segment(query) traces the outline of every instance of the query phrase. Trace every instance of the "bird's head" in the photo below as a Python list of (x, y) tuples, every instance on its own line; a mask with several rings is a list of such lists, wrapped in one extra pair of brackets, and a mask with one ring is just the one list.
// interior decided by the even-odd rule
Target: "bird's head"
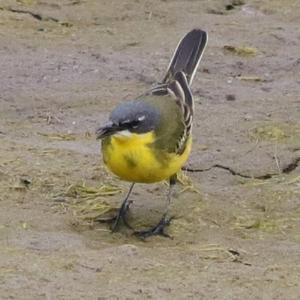
[(112, 112), (109, 119), (108, 123), (96, 130), (97, 139), (101, 139), (112, 135), (129, 136), (133, 133), (139, 134), (143, 134), (155, 130), (159, 123), (160, 115), (158, 109), (151, 105), (145, 102), (139, 101), (128, 101), (130, 102), (125, 102), (117, 106)]

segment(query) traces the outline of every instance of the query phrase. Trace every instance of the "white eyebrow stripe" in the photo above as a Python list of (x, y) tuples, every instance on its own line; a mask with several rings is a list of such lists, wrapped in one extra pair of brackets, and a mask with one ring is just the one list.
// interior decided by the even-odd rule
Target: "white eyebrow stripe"
[(138, 120), (138, 121), (142, 121), (146, 118), (145, 115), (143, 115), (139, 117)]

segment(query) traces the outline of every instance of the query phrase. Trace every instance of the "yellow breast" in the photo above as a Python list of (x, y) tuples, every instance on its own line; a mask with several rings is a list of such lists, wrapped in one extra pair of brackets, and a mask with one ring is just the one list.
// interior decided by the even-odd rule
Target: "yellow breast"
[(104, 141), (102, 145), (103, 158), (105, 163), (111, 171), (122, 179), (127, 181), (145, 183), (151, 183), (161, 181), (169, 178), (178, 172), (186, 161), (191, 150), (191, 139), (190, 137), (184, 152), (180, 155), (173, 153), (164, 152), (154, 149), (152, 145), (155, 139), (155, 134), (152, 132), (144, 134), (131, 134), (127, 136), (119, 135), (111, 136), (109, 141)]

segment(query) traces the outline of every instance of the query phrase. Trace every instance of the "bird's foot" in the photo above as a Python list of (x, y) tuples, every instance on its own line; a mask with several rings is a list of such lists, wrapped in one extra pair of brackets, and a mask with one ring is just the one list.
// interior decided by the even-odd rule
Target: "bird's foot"
[(127, 213), (132, 202), (133, 201), (125, 201), (120, 208), (118, 212), (118, 213), (114, 219), (114, 221), (111, 227), (111, 231), (114, 232), (116, 232), (120, 225), (121, 220), (122, 221), (124, 225), (130, 229), (133, 229), (131, 225), (128, 223), (127, 218)]
[(145, 239), (151, 236), (158, 235), (172, 239), (172, 237), (164, 231), (165, 227), (169, 226), (171, 221), (174, 218), (172, 217), (167, 217), (167, 216), (165, 213), (157, 225), (152, 228), (145, 230), (139, 231), (135, 231), (134, 234), (135, 235), (140, 238), (143, 239)]

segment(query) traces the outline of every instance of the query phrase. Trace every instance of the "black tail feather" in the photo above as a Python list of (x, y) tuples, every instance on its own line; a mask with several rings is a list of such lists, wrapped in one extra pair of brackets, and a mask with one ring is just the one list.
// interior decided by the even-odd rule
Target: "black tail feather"
[(185, 35), (179, 43), (172, 58), (170, 63), (165, 77), (162, 83), (167, 83), (174, 79), (176, 73), (183, 72), (186, 76), (188, 84), (191, 85), (194, 76), (198, 66), (207, 43), (207, 33), (199, 29), (194, 29)]

